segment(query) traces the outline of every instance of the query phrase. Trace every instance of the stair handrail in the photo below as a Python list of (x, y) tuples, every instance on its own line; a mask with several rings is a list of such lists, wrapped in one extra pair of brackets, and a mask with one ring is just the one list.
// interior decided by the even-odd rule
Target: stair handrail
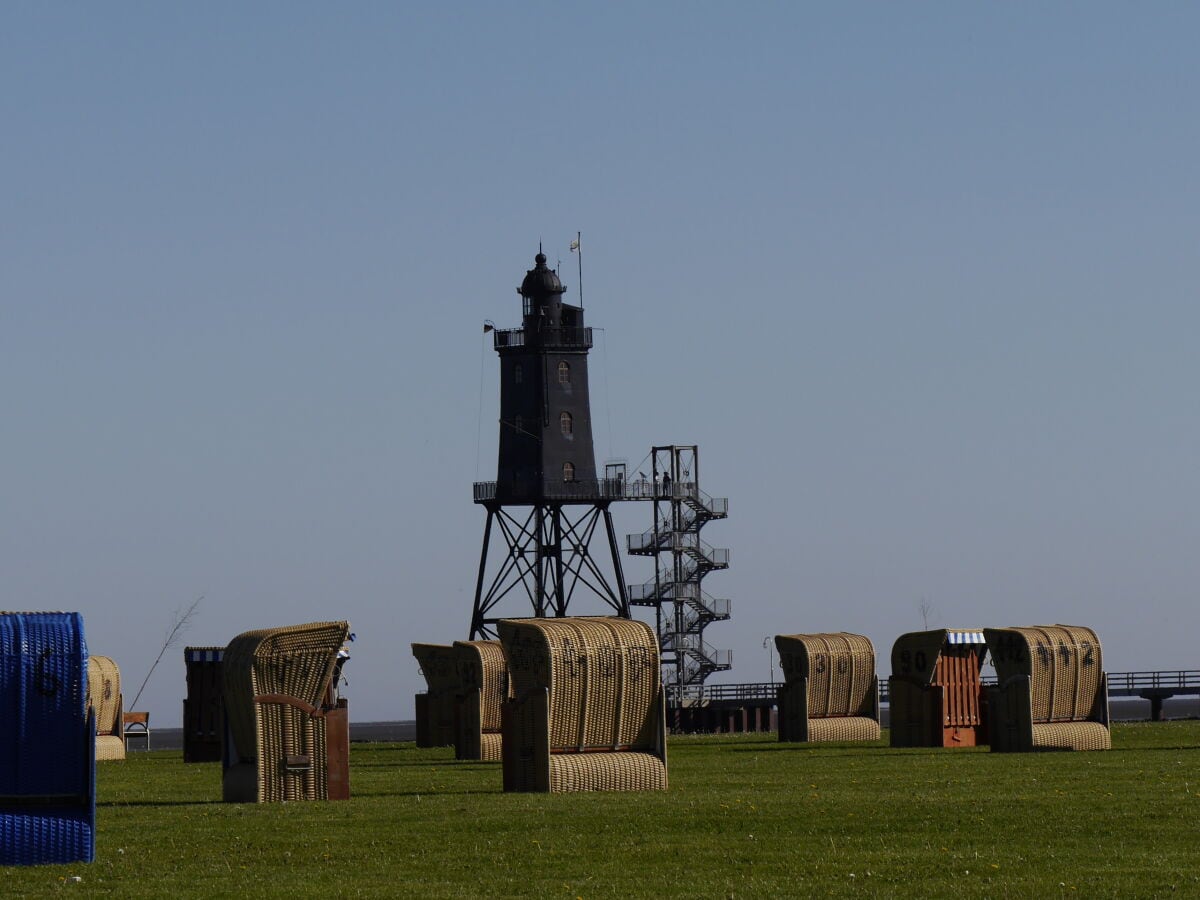
[(681, 499), (691, 498), (714, 515), (728, 515), (728, 498), (715, 498), (705, 492), (693, 483), (687, 483), (693, 489), (685, 495), (681, 495)]
[(646, 549), (651, 546), (661, 547), (669, 542), (673, 534), (680, 533), (697, 533), (692, 530), (699, 518), (699, 514), (694, 512), (689, 516), (684, 518), (678, 528), (665, 521), (644, 531), (639, 535), (627, 535), (627, 546), (631, 549), (635, 549), (635, 539), (637, 549)]
[(696, 550), (711, 562), (718, 565), (729, 565), (730, 550), (724, 548), (716, 548), (701, 539), (698, 533), (677, 533), (672, 542), (672, 549), (681, 551)]
[(723, 616), (727, 618), (730, 614), (731, 600), (724, 598), (716, 598), (701, 589), (699, 592), (700, 596), (695, 598), (691, 597), (685, 598), (687, 602), (693, 603), (701, 607), (710, 615), (719, 617)]

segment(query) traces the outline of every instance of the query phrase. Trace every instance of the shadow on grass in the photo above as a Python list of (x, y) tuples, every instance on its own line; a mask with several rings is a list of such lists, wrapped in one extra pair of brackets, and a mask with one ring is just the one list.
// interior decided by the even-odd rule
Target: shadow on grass
[(781, 743), (756, 744), (726, 748), (728, 752), (741, 753), (797, 753), (833, 756), (861, 755), (861, 751), (866, 750), (892, 751), (893, 749), (920, 750), (925, 748), (892, 748), (885, 744), (869, 744), (841, 747), (819, 743), (799, 744)]
[(96, 803), (97, 808), (123, 808), (201, 806), (212, 805), (225, 805), (224, 801), (215, 799), (208, 800), (174, 800), (140, 801), (100, 801)]
[(461, 789), (457, 790), (438, 787), (422, 791), (368, 791), (364, 790), (355, 792), (351, 796), (359, 799), (413, 797), (438, 798), (448, 796), (495, 796), (504, 793), (502, 789), (486, 790)]
[(361, 761), (356, 757), (352, 759), (351, 765), (353, 769), (416, 767), (452, 767), (456, 770), (473, 768), (498, 767), (500, 763), (483, 763), (479, 761), (461, 761), (452, 759), (416, 760), (383, 760)]
[(985, 744), (972, 747), (923, 748), (917, 747), (894, 748), (884, 744), (866, 744), (852, 747), (834, 748), (826, 744), (793, 744), (781, 743), (775, 744), (738, 746), (727, 748), (728, 752), (740, 753), (787, 752), (833, 756), (861, 755), (862, 750), (877, 750), (899, 755), (941, 757), (948, 751), (955, 755), (984, 755), (998, 758), (1086, 753), (1121, 754), (1126, 753), (1190, 751), (1200, 749), (1199, 744), (1183, 744), (1175, 746), (1126, 747), (1116, 746), (1106, 751), (1077, 751), (1066, 748), (1044, 747), (1025, 752), (995, 753)]

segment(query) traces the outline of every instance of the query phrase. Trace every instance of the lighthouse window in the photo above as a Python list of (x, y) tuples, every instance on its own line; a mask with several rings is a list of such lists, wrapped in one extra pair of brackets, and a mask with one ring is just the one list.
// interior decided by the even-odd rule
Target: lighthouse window
[(523, 433), (523, 420), (521, 415), (516, 415), (514, 421), (514, 428), (517, 433)]
[(573, 482), (575, 478), (575, 468), (572, 462), (565, 462), (563, 465), (563, 482)]
[(557, 368), (559, 384), (571, 384), (570, 367), (566, 361), (560, 361)]
[(573, 432), (573, 419), (570, 413), (563, 411), (560, 416), (560, 425), (561, 431), (564, 436), (571, 436)]
[(519, 364), (515, 364), (513, 370), (513, 379), (515, 384), (521, 384), (523, 381), (523, 367)]

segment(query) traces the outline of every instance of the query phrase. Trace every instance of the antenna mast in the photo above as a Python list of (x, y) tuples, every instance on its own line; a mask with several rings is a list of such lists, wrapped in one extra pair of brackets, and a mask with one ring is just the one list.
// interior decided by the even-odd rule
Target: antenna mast
[(577, 232), (577, 238), (573, 243), (571, 249), (576, 252), (578, 259), (578, 266), (579, 280), (578, 284), (579, 300), (579, 307), (583, 309), (582, 272), (581, 232)]

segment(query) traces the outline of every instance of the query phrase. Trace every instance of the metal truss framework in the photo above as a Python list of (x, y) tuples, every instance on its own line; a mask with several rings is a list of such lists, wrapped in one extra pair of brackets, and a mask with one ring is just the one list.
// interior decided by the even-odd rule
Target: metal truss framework
[[(608, 608), (603, 613), (630, 618), (630, 607), (613, 523), (607, 503), (593, 505), (546, 503), (523, 508), (487, 502), (487, 516), (478, 573), (470, 635), (471, 640), (496, 638), (496, 623), (504, 618), (531, 614), (535, 617), (564, 617), (577, 592), (599, 598)], [(602, 521), (615, 578), (611, 582), (589, 549)], [(489, 548), (494, 523), (505, 542), (506, 552), (489, 582), (488, 577)], [(508, 595), (523, 596), (529, 605), (524, 613), (499, 616), (494, 611)]]

